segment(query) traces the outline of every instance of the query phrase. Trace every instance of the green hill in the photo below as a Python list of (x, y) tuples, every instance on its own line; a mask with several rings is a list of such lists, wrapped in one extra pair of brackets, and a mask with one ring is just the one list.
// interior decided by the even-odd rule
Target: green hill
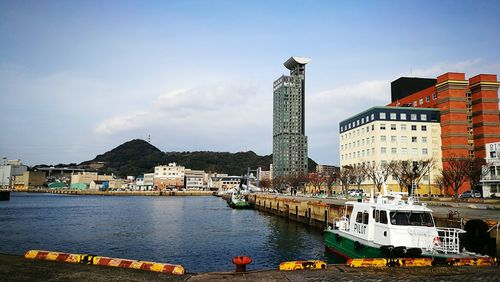
[[(113, 173), (122, 177), (130, 175), (138, 175), (149, 172), (153, 172), (155, 166), (174, 162), (187, 168), (209, 172), (226, 173), (230, 175), (241, 175), (245, 173), (248, 167), (255, 168), (260, 166), (264, 170), (269, 170), (269, 166), (272, 161), (272, 155), (260, 156), (251, 151), (234, 153), (224, 152), (196, 151), (192, 152), (164, 152), (147, 142), (139, 139), (135, 139), (127, 142), (103, 154), (97, 156), (92, 160), (81, 163), (80, 166), (86, 167), (94, 163), (104, 163), (104, 166), (98, 170), (103, 173)], [(314, 161), (309, 158), (309, 166), (310, 170), (314, 170), (316, 165)]]

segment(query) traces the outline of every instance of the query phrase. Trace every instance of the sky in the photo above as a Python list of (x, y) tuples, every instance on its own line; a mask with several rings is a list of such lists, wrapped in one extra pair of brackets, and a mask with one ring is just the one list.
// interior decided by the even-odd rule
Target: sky
[(0, 0), (0, 156), (20, 160), (29, 165), (41, 164), (78, 163), (91, 159), (129, 140), (150, 138), (151, 143), (163, 151), (214, 151), (237, 152), (251, 150), (261, 155), (272, 154), (272, 82), (289, 71), (282, 64), (292, 55), (312, 58), (306, 69), (306, 133), (309, 145), (309, 157), (321, 164), (339, 164), (338, 128), (340, 121), (374, 106), (387, 105), (390, 101), (390, 82), (402, 76), (427, 77), (434, 78), (446, 72), (464, 72), (467, 78), (483, 73), (500, 74), (500, 1), (276, 1), (187, 0), (179, 1), (34, 1)]

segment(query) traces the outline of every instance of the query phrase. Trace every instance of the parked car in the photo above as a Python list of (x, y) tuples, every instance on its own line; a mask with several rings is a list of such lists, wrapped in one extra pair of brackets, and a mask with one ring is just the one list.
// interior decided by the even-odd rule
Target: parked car
[(359, 189), (360, 190), (353, 190), (349, 191), (349, 195), (353, 197), (360, 197), (367, 196), (367, 195), (363, 190)]
[(463, 192), (459, 197), (462, 199), (469, 198), (479, 198), (481, 197), (481, 193), (478, 191), (476, 190), (470, 191), (471, 190)]

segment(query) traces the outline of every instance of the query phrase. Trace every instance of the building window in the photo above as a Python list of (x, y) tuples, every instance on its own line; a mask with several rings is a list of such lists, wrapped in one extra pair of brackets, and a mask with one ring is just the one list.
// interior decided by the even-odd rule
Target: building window
[(422, 154), (425, 155), (429, 154), (428, 153), (428, 149), (427, 148), (423, 148), (422, 150)]
[(368, 129), (371, 127), (367, 126), (366, 128), (366, 132), (367, 132), (371, 131)]
[(364, 124), (364, 116), (361, 120), (361, 123)]
[(401, 148), (401, 154), (403, 155), (407, 155), (407, 148)]
[(417, 143), (417, 137), (416, 136), (412, 136), (412, 143)]
[(401, 142), (403, 143), (407, 143), (407, 136), (401, 136)]
[(417, 126), (415, 125), (411, 125), (411, 129), (412, 131), (416, 131), (417, 130)]
[(402, 124), (401, 126), (401, 130), (404, 131), (406, 131), (407, 127), (405, 124)]
[(396, 130), (396, 124), (391, 124), (391, 130)]
[(411, 120), (417, 120), (417, 114), (411, 114)]
[(406, 113), (401, 113), (400, 116), (401, 121), (402, 120), (406, 120)]
[(386, 113), (380, 113), (379, 115), (380, 119), (386, 119)]
[(386, 136), (382, 135), (381, 137), (380, 135), (380, 141), (382, 142), (386, 142)]
[(375, 142), (375, 138), (373, 135), (371, 138), (371, 143), (373, 144)]
[(395, 147), (391, 148), (391, 153), (392, 155), (396, 155), (397, 153), (397, 148), (393, 148)]
[(371, 129), (373, 132), (374, 128), (374, 125), (372, 124)]
[(434, 93), (433, 96), (433, 100), (437, 99), (437, 93)]
[(427, 143), (427, 137), (422, 137), (422, 143)]
[(381, 150), (380, 149), (381, 154), (386, 154), (386, 147), (382, 147), (380, 148)]
[(396, 113), (390, 113), (390, 119), (392, 120), (396, 120), (397, 118), (396, 117)]
[(412, 155), (416, 156), (418, 153), (418, 152), (417, 148), (412, 148)]
[(373, 122), (374, 118), (374, 114), (371, 114), (371, 119)]
[(391, 143), (396, 143), (397, 141), (397, 136), (391, 136)]
[(426, 114), (422, 114), (420, 115), (421, 121), (427, 121), (427, 115)]
[(426, 102), (430, 102), (430, 96), (427, 96), (426, 98)]
[(413, 103), (413, 107), (417, 107), (417, 101), (414, 101)]
[(380, 130), (385, 130), (386, 129), (385, 124), (380, 124)]
[(420, 98), (419, 100), (419, 104), (422, 105), (423, 103), (423, 98)]
[(422, 125), (421, 128), (422, 131), (427, 131), (427, 126), (426, 125)]

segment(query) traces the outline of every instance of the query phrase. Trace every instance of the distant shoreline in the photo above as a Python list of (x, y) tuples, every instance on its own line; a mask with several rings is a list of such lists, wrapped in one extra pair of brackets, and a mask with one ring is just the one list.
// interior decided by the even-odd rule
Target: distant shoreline
[(15, 193), (21, 192), (34, 193), (64, 194), (71, 195), (85, 195), (108, 196), (210, 196), (215, 195), (216, 192), (212, 191), (148, 191), (101, 191), (87, 190), (65, 189), (28, 189), (30, 190), (16, 191), (11, 191)]

